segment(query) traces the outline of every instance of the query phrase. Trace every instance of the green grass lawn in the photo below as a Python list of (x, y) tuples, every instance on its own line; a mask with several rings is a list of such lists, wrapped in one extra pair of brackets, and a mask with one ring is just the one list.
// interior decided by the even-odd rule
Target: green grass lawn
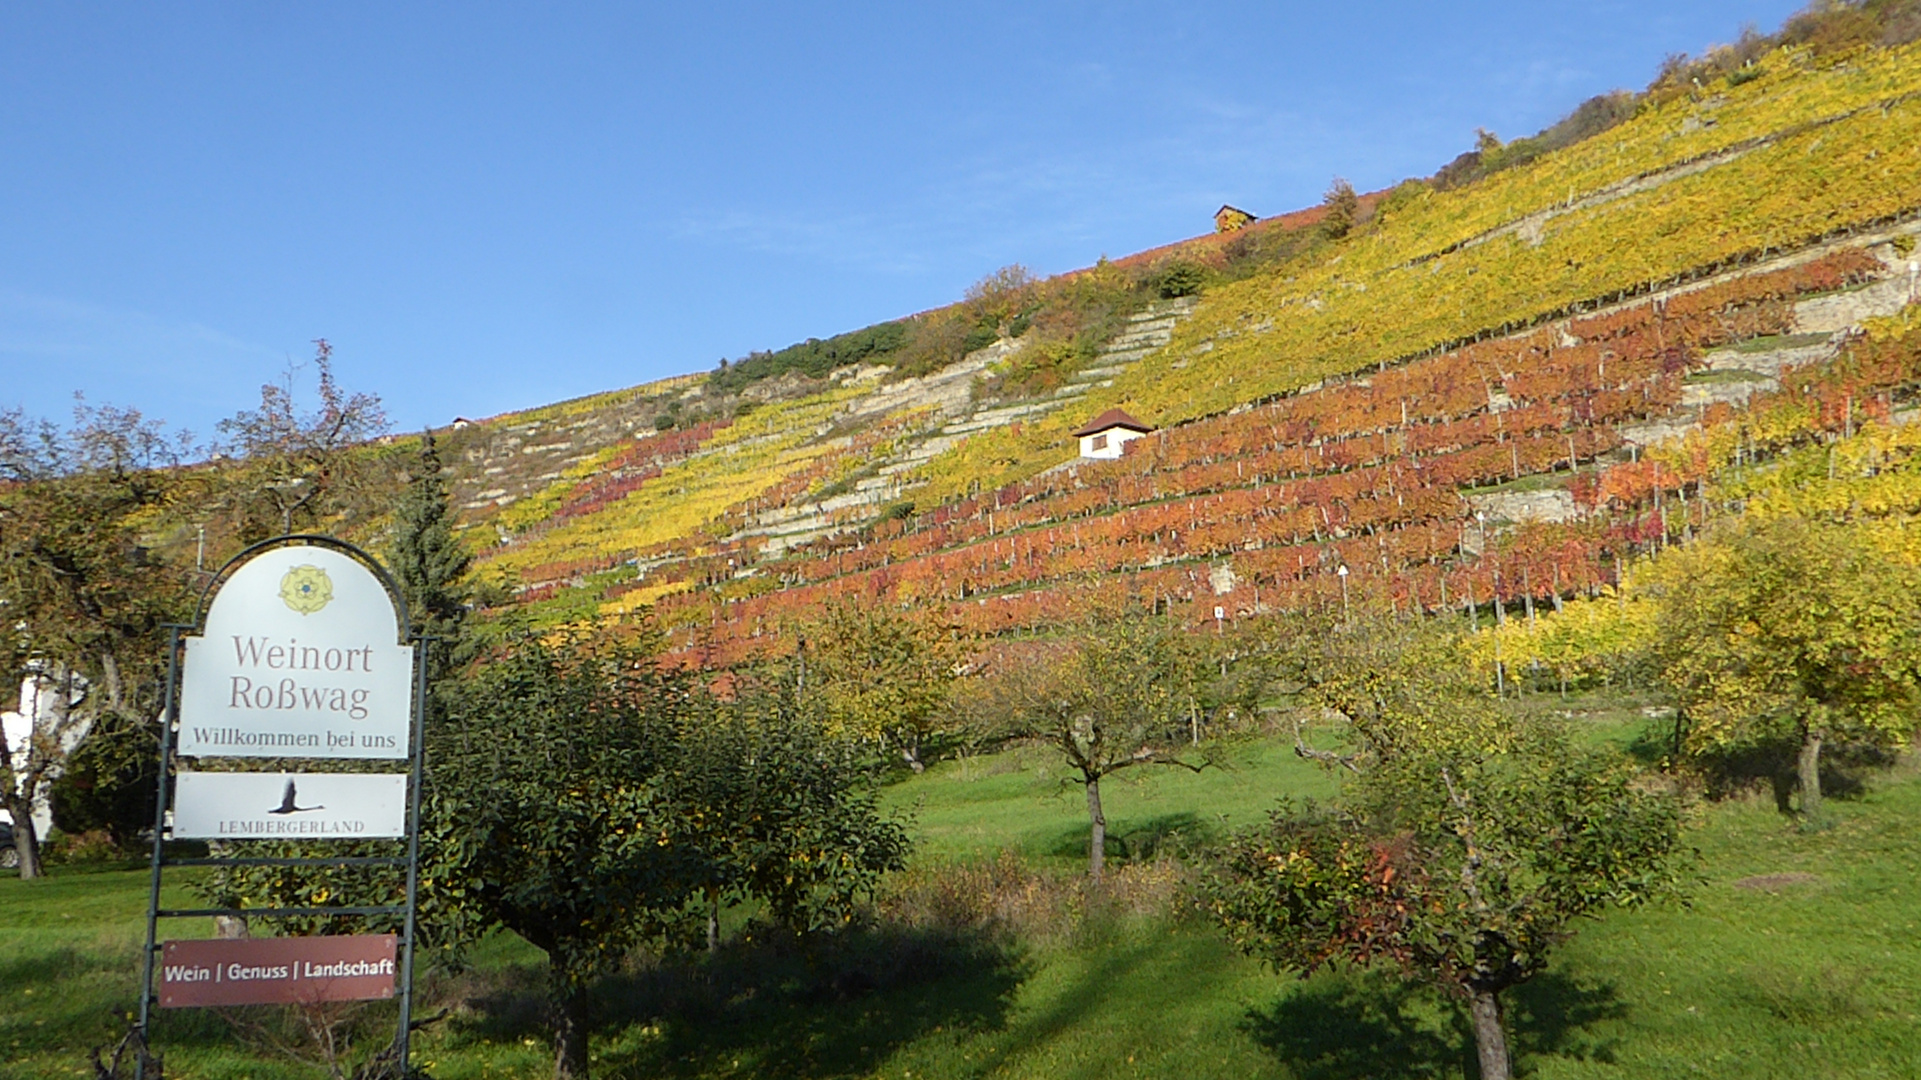
[[(1003, 850), (1062, 867), (1086, 865), (1089, 824), (1084, 788), (1070, 780), (1057, 755), (1044, 748), (1030, 748), (934, 764), (922, 775), (894, 783), (885, 791), (888, 805), (913, 817), (920, 859), (949, 860), (990, 857)], [(1103, 811), (1108, 821), (1110, 856), (1152, 852), (1169, 836), (1202, 840), (1261, 820), (1281, 796), (1326, 797), (1335, 789), (1326, 771), (1294, 755), (1291, 742), (1261, 740), (1229, 746), (1220, 756), (1220, 764), (1195, 773), (1167, 766), (1143, 766), (1121, 771), (1102, 782)]]
[[(1452, 1004), (1380, 976), (1346, 973), (1302, 981), (1274, 974), (1229, 950), (1208, 924), (1176, 905), (1170, 913), (1085, 915), (1063, 933), (1016, 938), (875, 931), (813, 955), (767, 943), (739, 942), (694, 968), (638, 965), (601, 987), (596, 1069), (608, 1077), (1265, 1077), (1325, 1080), (1379, 1076), (1472, 1077), (1471, 1042)], [(1690, 837), (1703, 854), (1693, 904), (1615, 915), (1584, 925), (1545, 975), (1511, 995), (1510, 1017), (1523, 1075), (1538, 1077), (1921, 1077), (1921, 781), (1904, 769), (1874, 777), (1860, 796), (1834, 802), (1834, 827), (1802, 833), (1762, 798), (1703, 807)], [(85, 1049), (106, 1040), (131, 1002), (146, 877), (142, 870), (62, 870), (45, 882), (0, 881), (0, 1078), (85, 1076)], [(944, 762), (887, 788), (888, 802), (915, 814), (920, 870), (1010, 852), (1064, 879), (1085, 860), (1085, 802), (1038, 750)], [(1128, 851), (1144, 861), (1172, 834), (1197, 839), (1258, 819), (1280, 794), (1326, 794), (1330, 780), (1278, 740), (1245, 744), (1228, 756), (1232, 767), (1196, 775), (1154, 769), (1106, 786), (1109, 821)], [(512, 938), (494, 938), (475, 951), (473, 971), (429, 984), (427, 998), (468, 1004), (421, 1039), (421, 1059), (440, 1078), (544, 1077), (551, 1068), (537, 1000), (541, 956)], [(168, 1012), (159, 1031), (171, 1078), (221, 1080), (321, 1077), (324, 1073), (243, 1045), (218, 1016)], [(1664, 728), (1630, 703), (1576, 699), (1567, 707), (1599, 743), (1629, 745)]]

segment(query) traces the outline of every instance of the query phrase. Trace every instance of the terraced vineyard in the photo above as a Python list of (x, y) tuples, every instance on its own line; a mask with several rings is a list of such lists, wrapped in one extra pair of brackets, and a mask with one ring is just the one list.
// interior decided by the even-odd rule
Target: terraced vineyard
[[(1791, 53), (1774, 56), (1770, 75), (1698, 101), (1678, 97), (1594, 139), (1468, 188), (1384, 203), (1379, 226), (1308, 265), (1226, 286), (1211, 295), (1165, 351), (1089, 401), (1090, 408), (1119, 404), (1152, 423), (1171, 424), (1306, 387), (1326, 377), (1401, 363), (1430, 352), (1612, 303), (1912, 215), (1921, 205), (1915, 170), (1921, 163), (1921, 66), (1912, 47), (1814, 63)], [(1010, 479), (1061, 460), (1066, 417), (969, 447), (929, 470), (934, 492), (962, 491), (985, 470)]]
[[(739, 659), (791, 617), (839, 594), (947, 604), (958, 623), (990, 633), (1048, 623), (1093, 593), (1127, 591), (1186, 606), (1194, 622), (1343, 602), (1432, 610), (1453, 605), (1554, 603), (1612, 582), (1622, 561), (1689, 529), (1708, 509), (1697, 494), (1719, 451), (1694, 449), (1701, 438), (1643, 457), (1639, 448), (1676, 424), (1732, 424), (1737, 409), (1691, 381), (1770, 354), (1728, 350), (1730, 343), (1776, 337), (1793, 328), (1797, 298), (1835, 289), (1881, 269), (1870, 255), (1851, 249), (1782, 271), (1730, 280), (1655, 302), (1469, 348), (1152, 436), (1118, 462), (1086, 464), (832, 539), (752, 568), (765, 589), (684, 592), (661, 598), (661, 614), (720, 661)], [(1919, 372), (1907, 352), (1869, 371), (1835, 376), (1824, 362), (1788, 370), (1812, 381), (1782, 388), (1776, 376), (1747, 379), (1760, 418), (1791, 412), (1799, 424), (1771, 421), (1769, 437), (1750, 437), (1742, 453), (1766, 454), (1842, 427), (1850, 397), (1854, 426), (1887, 418)]]
[[(1129, 593), (1183, 609), (1197, 625), (1269, 611), (1357, 602), (1416, 609), (1564, 603), (1615, 581), (1627, 559), (1696, 528), (1715, 509), (1708, 479), (1733, 462), (1755, 463), (1894, 420), (1911, 400), (1918, 370), (1907, 337), (1855, 341), (1854, 329), (1913, 300), (1916, 217), (1921, 204), (1921, 52), (1912, 46), (1823, 56), (1781, 49), (1742, 80), (1649, 99), (1635, 118), (1586, 141), (1454, 191), (1406, 187), (1376, 198), (1366, 227), (1178, 306), (1150, 311), (1155, 340), (1120, 334), (1071, 386), (1007, 405), (982, 392), (1028, 345), (1010, 337), (948, 368), (906, 380), (874, 365), (786, 383), (721, 409), (691, 380), (476, 425), (453, 436), (476, 467), (521, 476), (469, 501), (483, 573), (552, 618), (618, 614), (649, 604), (688, 656), (723, 664), (783, 648), (782, 628), (835, 595), (943, 605), (960, 624), (992, 634), (1045, 626), (1089, 598)], [(1067, 430), (1115, 404), (1162, 427), (1114, 463), (1075, 462)], [(497, 433), (565, 422), (589, 434), (557, 450), (501, 449)], [(698, 414), (665, 431), (644, 414), (684, 403)]]

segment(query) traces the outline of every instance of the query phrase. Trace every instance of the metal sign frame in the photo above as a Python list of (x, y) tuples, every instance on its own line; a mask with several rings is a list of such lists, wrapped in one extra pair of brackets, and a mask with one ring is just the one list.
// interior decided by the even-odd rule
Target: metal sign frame
[[(142, 975), (136, 1029), (141, 1047), (151, 1046), (152, 1008), (160, 1001), (153, 984), (162, 943), (157, 939), (160, 919), (225, 916), (304, 917), (402, 915), (396, 994), (399, 1016), (392, 1050), (401, 1076), (409, 1075), (413, 976), (417, 923), (420, 806), (423, 775), (428, 652), (432, 637), (413, 633), (407, 603), (394, 579), (373, 555), (348, 542), (320, 534), (290, 534), (255, 543), (228, 561), (203, 587), (192, 624), (168, 624), (168, 665), (163, 714)], [(399, 629), (413, 649), (414, 674), (411, 701), (411, 744), (407, 762), (406, 855), (394, 857), (217, 857), (168, 859), (165, 852), (169, 784), (176, 766), (175, 732), (180, 720), (179, 692), (184, 635), (203, 629), (215, 595), (239, 568), (266, 551), (295, 546), (323, 547), (350, 557), (374, 574), (395, 606)], [(168, 866), (283, 867), (405, 866), (405, 901), (386, 905), (289, 908), (161, 908), (163, 869)], [(135, 1080), (145, 1080), (146, 1053), (136, 1056)]]

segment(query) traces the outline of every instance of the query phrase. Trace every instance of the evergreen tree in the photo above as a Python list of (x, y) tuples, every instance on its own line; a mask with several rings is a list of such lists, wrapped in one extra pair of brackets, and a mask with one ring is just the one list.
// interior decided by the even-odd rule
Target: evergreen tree
[(467, 657), (463, 639), (466, 593), (460, 582), (472, 559), (452, 531), (453, 511), (442, 478), (441, 464), (432, 433), (424, 433), (418, 462), (396, 512), (396, 533), (390, 559), (395, 576), (408, 605), (414, 631), (437, 639), (430, 651), (430, 678), (436, 680)]

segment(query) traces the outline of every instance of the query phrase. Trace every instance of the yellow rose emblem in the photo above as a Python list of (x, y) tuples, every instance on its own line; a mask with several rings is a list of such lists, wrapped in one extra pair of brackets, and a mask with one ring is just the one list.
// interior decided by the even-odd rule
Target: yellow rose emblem
[(299, 565), (288, 570), (281, 580), (279, 595), (290, 609), (303, 615), (310, 615), (323, 609), (333, 597), (331, 580), (323, 568), (312, 565)]

